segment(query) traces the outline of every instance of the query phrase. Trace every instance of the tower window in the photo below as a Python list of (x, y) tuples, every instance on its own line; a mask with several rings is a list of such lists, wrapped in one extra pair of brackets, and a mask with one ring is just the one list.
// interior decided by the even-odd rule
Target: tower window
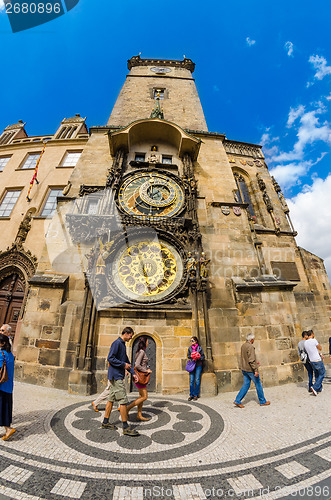
[(9, 217), (20, 195), (21, 191), (22, 190), (11, 190), (7, 191), (0, 205), (0, 217)]
[(162, 163), (165, 164), (172, 164), (172, 156), (170, 155), (162, 155)]
[(243, 176), (242, 176), (238, 174), (234, 174), (235, 179), (237, 187), (237, 191), (238, 201), (241, 203), (247, 203), (249, 212), (252, 217), (255, 217), (255, 215), (252, 203), (250, 197), (248, 189), (244, 179)]
[(158, 99), (162, 100), (164, 99), (165, 89), (163, 89), (157, 88), (159, 89), (154, 89), (154, 99), (160, 98)]
[(145, 160), (145, 153), (136, 153), (135, 156), (135, 161), (140, 162), (144, 162)]

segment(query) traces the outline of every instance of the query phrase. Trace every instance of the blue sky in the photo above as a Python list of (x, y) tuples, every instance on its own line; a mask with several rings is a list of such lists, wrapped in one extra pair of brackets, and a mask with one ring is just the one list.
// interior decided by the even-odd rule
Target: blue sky
[(230, 139), (263, 144), (269, 167), (281, 185), (289, 201), (292, 217), (299, 234), (297, 240), (299, 244), (323, 257), (331, 275), (331, 210), (329, 201), (331, 188), (330, 159), (331, 129), (331, 54), (330, 29), (331, 7), (329, 2), (318, 0), (314, 2), (292, 0), (272, 2), (263, 0), (204, 1), (169, 1), (162, 4), (150, 1), (80, 0), (79, 4), (66, 15), (36, 28), (13, 34), (5, 12), (0, 13), (2, 96), (0, 103), (0, 129), (21, 119), (27, 122), (26, 128), (29, 135), (53, 133), (63, 118), (79, 113), (87, 118), (88, 126), (106, 123), (127, 71), (126, 60), (141, 51), (141, 57), (182, 58), (184, 54), (196, 63), (195, 77), (209, 129), (224, 133)]

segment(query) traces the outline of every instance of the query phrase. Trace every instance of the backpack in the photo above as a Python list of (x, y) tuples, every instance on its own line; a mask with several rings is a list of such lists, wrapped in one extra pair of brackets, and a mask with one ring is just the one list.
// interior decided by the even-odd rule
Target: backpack
[(306, 351), (302, 350), (300, 353), (300, 359), (302, 363), (306, 363), (308, 360), (308, 356)]

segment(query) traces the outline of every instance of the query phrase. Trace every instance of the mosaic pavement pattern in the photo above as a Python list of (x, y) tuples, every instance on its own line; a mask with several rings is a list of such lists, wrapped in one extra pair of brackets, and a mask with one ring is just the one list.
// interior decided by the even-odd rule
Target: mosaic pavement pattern
[(308, 394), (305, 387), (294, 385), (266, 389), (266, 395), (273, 403), (268, 407), (260, 408), (253, 391), (248, 393), (245, 409), (233, 408), (234, 394), (226, 393), (214, 398), (203, 398), (196, 402), (189, 402), (182, 396), (151, 396), (144, 406), (143, 415), (151, 418), (149, 422), (135, 423), (135, 410), (130, 415), (131, 424), (141, 431), (141, 436), (134, 438), (123, 435), (117, 409), (112, 411), (110, 421), (119, 425), (116, 431), (101, 428), (103, 413), (91, 411), (91, 398), (72, 396), (63, 391), (42, 388), (20, 383), (15, 386), (15, 426), (18, 430), (9, 442), (0, 441), (0, 498), (33, 499), (90, 499), (137, 500), (152, 499), (191, 500), (215, 498), (307, 498), (327, 500), (331, 497), (331, 385), (326, 386), (322, 394), (315, 398)]

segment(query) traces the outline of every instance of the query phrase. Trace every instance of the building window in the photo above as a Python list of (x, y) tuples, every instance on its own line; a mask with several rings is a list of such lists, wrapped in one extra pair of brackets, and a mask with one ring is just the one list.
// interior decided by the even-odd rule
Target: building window
[(41, 217), (45, 217), (53, 215), (57, 205), (57, 198), (58, 196), (62, 196), (63, 190), (63, 188), (55, 188), (57, 189), (52, 189), (50, 190), (45, 203), (42, 210), (41, 214)]
[(158, 99), (162, 100), (164, 99), (165, 89), (164, 89), (156, 88), (158, 89), (154, 89), (154, 99), (160, 98)]
[(0, 172), (3, 171), (4, 168), (7, 164), (10, 158), (10, 156), (6, 157), (0, 157)]
[(0, 145), (8, 144), (15, 135), (16, 133), (15, 131), (13, 132), (9, 132), (3, 133), (1, 137), (0, 138)]
[(145, 153), (136, 153), (135, 156), (135, 161), (142, 162), (146, 161), (145, 160)]
[(20, 195), (21, 191), (22, 190), (9, 190), (5, 195), (0, 205), (0, 217), (9, 217)]
[(248, 189), (244, 179), (241, 175), (235, 173), (234, 175), (237, 187), (237, 191), (236, 193), (238, 198), (238, 202), (241, 203), (247, 203), (248, 205), (249, 214), (253, 217), (255, 218), (255, 215), (252, 203), (250, 197)]
[(29, 154), (24, 163), (21, 167), (21, 169), (33, 169), (37, 166), (36, 165), (41, 153), (32, 153), (34, 154)]
[(172, 164), (172, 156), (170, 155), (162, 155), (162, 163), (165, 164)]
[(59, 133), (56, 138), (57, 139), (67, 139), (72, 138), (78, 127), (79, 126), (64, 126), (66, 127), (62, 127)]
[(67, 152), (61, 164), (61, 166), (66, 167), (75, 167), (80, 157), (82, 152), (80, 151), (78, 152)]

